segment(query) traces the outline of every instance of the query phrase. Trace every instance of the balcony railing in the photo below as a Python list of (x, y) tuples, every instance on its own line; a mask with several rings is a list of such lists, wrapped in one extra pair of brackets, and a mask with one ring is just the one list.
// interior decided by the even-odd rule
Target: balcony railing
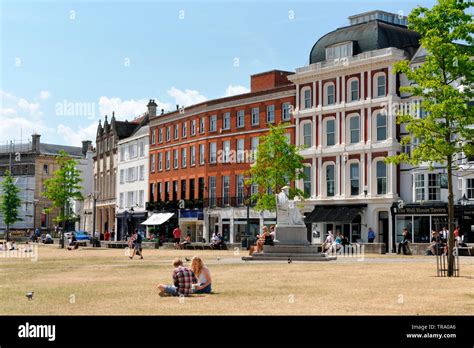
[[(208, 198), (201, 200), (196, 199), (194, 200), (184, 200), (184, 208), (182, 205), (180, 208), (180, 200), (170, 201), (162, 201), (146, 202), (146, 210), (150, 211), (159, 210), (167, 210), (188, 209), (218, 208), (235, 207), (246, 207), (247, 201), (245, 197), (240, 196), (236, 197), (224, 197)], [(255, 206), (255, 202), (250, 202), (250, 206)]]

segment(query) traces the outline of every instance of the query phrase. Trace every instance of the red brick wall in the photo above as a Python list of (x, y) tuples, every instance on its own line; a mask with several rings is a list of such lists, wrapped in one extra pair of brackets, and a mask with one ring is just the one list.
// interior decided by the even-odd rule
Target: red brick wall
[(251, 76), (251, 92), (253, 92), (272, 89), (276, 87), (287, 85), (291, 84), (286, 77), (293, 73), (289, 72), (274, 70), (267, 72), (263, 73), (254, 75)]

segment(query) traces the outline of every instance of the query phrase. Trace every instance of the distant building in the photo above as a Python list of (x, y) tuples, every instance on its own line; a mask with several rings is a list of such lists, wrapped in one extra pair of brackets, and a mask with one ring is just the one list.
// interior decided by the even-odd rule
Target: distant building
[[(56, 159), (62, 149), (72, 157), (80, 162), (86, 158), (87, 150), (92, 142), (84, 140), (82, 147), (76, 147), (41, 143), (39, 134), (33, 134), (31, 138), (31, 142), (11, 142), (4, 145), (0, 146), (0, 182), (3, 178), (6, 170), (10, 170), (16, 180), (16, 184), (20, 189), (20, 196), (22, 203), (20, 210), (20, 216), (21, 220), (11, 226), (11, 229), (23, 230), (39, 228), (44, 231), (53, 230), (57, 224), (54, 221), (60, 211), (53, 209), (48, 213), (46, 208), (52, 208), (51, 202), (42, 195), (45, 190), (45, 181), (53, 176), (54, 171), (58, 169)], [(6, 227), (0, 215), (0, 231), (4, 231)]]

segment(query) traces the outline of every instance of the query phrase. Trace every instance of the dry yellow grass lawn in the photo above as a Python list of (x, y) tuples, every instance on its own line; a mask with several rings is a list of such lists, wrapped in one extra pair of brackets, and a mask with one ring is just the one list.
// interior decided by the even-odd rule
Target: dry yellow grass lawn
[[(461, 257), (461, 278), (437, 278), (434, 257), (381, 255), (367, 257), (365, 261), (342, 259), (332, 262), (294, 262), (290, 264), (283, 262), (244, 262), (232, 251), (200, 251), (144, 250), (145, 260), (129, 260), (124, 254), (124, 250), (105, 249), (68, 251), (59, 249), (55, 246), (40, 246), (38, 261), (15, 258), (0, 258), (0, 314), (7, 315), (101, 315), (199, 315), (203, 314), (218, 315), (356, 315), (360, 314), (393, 315), (401, 314), (470, 315), (474, 314), (474, 258)], [(201, 255), (210, 267), (213, 277), (213, 287), (216, 294), (189, 297), (184, 299), (159, 297), (156, 284), (171, 282), (171, 260), (176, 257), (191, 257), (195, 254)], [(34, 289), (34, 301), (28, 301), (24, 295)]]

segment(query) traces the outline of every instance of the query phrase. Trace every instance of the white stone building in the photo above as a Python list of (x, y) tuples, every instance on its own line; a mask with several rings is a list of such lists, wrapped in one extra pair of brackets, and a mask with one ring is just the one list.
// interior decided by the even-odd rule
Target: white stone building
[(294, 114), (296, 121), (296, 145), (307, 145), (301, 152), (307, 162), (305, 172), (310, 179), (296, 183), (311, 197), (304, 202), (305, 219), (311, 226), (313, 243), (323, 242), (328, 231), (344, 233), (353, 242), (359, 241), (367, 242), (367, 228), (372, 227), (376, 232), (376, 242), (385, 243), (387, 250), (392, 250), (394, 246), (391, 209), (393, 204), (399, 200), (400, 183), (397, 166), (384, 164), (385, 157), (394, 155), (401, 150), (398, 140), (399, 128), (389, 106), (400, 101), (399, 89), (401, 76), (391, 73), (394, 62), (411, 58), (418, 48), (418, 34), (406, 28), (406, 19), (379, 10), (350, 17), (350, 25), (326, 34), (316, 42), (311, 51), (309, 65), (298, 69), (289, 79), (296, 84), (296, 103)]
[(140, 224), (147, 219), (146, 203), (148, 202), (149, 159), (149, 135), (148, 116), (145, 116), (145, 120), (141, 122), (141, 126), (134, 131), (130, 136), (118, 142), (118, 159), (117, 172), (116, 195), (117, 199), (116, 220), (116, 233), (114, 240), (122, 240), (136, 228), (141, 229), (145, 232), (145, 226)]

